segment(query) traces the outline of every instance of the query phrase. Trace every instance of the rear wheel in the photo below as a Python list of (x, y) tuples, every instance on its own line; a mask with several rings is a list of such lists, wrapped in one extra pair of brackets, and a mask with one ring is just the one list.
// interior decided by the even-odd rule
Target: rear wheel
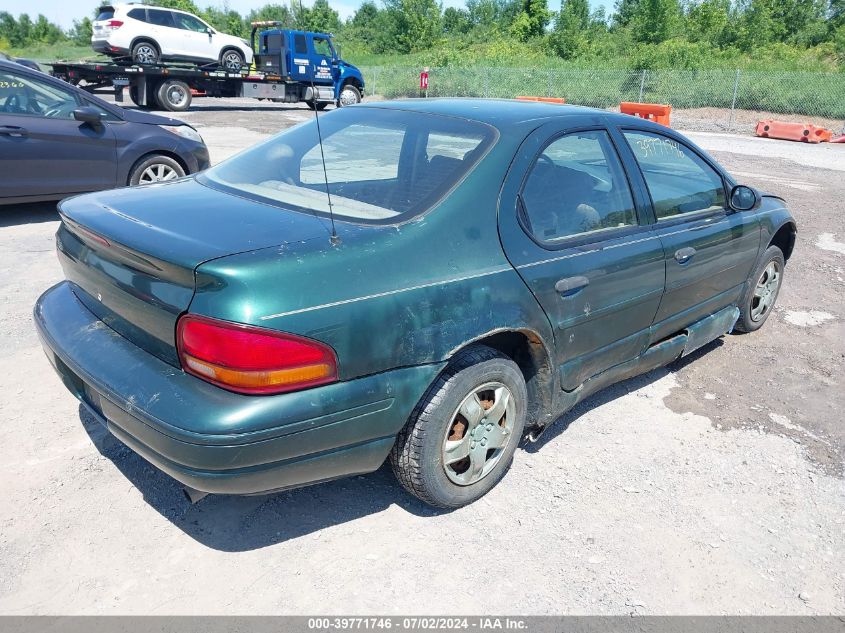
[(157, 101), (156, 91), (157, 87), (151, 83), (153, 82), (147, 82), (146, 93), (146, 105), (140, 103), (138, 86), (133, 85), (129, 87), (129, 97), (133, 104), (142, 109), (153, 109)]
[(156, 98), (159, 105), (165, 110), (181, 112), (187, 110), (191, 103), (192, 97), (190, 88), (185, 82), (171, 79), (162, 83), (157, 91)]
[(343, 106), (353, 105), (361, 102), (362, 99), (360, 91), (353, 85), (351, 83), (347, 83), (342, 87), (338, 101), (338, 106), (342, 107)]
[(316, 110), (320, 111), (324, 110), (327, 106), (329, 102), (322, 102), (306, 101), (306, 105), (313, 110), (317, 109)]
[(509, 467), (523, 430), (526, 412), (527, 392), (523, 374), (511, 359), (488, 347), (474, 346), (459, 353), (430, 388), (399, 435), (390, 455), (391, 465), (399, 481), (407, 491), (425, 502), (438, 507), (455, 508), (471, 503), (485, 494), (497, 484)]
[(141, 159), (133, 167), (130, 173), (128, 185), (134, 186), (172, 180), (185, 176), (185, 171), (177, 161), (170, 157), (158, 154), (155, 154)]
[(785, 266), (785, 260), (782, 251), (776, 246), (770, 246), (764, 253), (749, 282), (740, 304), (740, 316), (735, 326), (736, 330), (743, 332), (752, 332), (762, 327), (774, 308), (782, 283)]
[(238, 72), (246, 65), (244, 56), (240, 51), (233, 49), (226, 49), (221, 55), (220, 60), (220, 64), (225, 70), (233, 72)]
[(158, 63), (160, 57), (157, 47), (149, 41), (142, 41), (135, 44), (132, 49), (131, 54), (133, 62), (142, 65), (153, 65)]

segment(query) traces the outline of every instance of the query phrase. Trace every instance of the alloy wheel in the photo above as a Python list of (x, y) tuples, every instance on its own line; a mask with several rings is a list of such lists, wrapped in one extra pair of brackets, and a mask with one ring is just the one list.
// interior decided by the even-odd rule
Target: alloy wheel
[(465, 397), (453, 415), (443, 440), (442, 449), (442, 464), (447, 476), (453, 483), (463, 486), (474, 484), (484, 478), (495, 468), (510, 440), (516, 415), (515, 400), (509, 388), (498, 382), (490, 382), (477, 388)]
[(752, 298), (750, 314), (752, 321), (758, 321), (768, 314), (773, 306), (777, 296), (781, 280), (781, 272), (779, 264), (775, 261), (770, 261), (764, 270), (757, 282)]
[(145, 168), (140, 177), (139, 184), (148, 184), (157, 182), (173, 180), (180, 177), (177, 171), (170, 166), (162, 163), (156, 163)]
[(142, 64), (151, 64), (155, 62), (157, 58), (157, 52), (149, 45), (142, 45), (137, 48), (135, 53), (137, 61)]
[(237, 71), (241, 69), (242, 65), (240, 56), (236, 53), (231, 51), (223, 56), (223, 65), (226, 69), (231, 70)]

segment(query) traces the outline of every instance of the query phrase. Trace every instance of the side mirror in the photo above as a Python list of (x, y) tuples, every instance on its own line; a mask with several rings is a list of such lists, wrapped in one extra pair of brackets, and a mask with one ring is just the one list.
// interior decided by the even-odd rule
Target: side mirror
[(206, 32), (209, 36), (212, 36), (215, 32), (211, 27), (207, 27)]
[(730, 204), (731, 208), (737, 211), (749, 211), (758, 207), (761, 201), (761, 196), (754, 188), (744, 185), (735, 185), (730, 193)]
[(73, 111), (73, 116), (75, 120), (91, 125), (94, 129), (98, 129), (102, 127), (103, 114), (98, 110), (89, 106), (84, 106), (78, 108)]

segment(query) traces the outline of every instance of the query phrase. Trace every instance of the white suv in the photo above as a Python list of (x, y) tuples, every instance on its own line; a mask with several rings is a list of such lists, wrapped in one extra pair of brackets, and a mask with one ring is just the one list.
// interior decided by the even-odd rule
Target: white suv
[(93, 23), (92, 46), (95, 51), (114, 57), (129, 57), (136, 64), (151, 65), (166, 61), (192, 62), (203, 65), (211, 63), (218, 64), (227, 70), (237, 71), (252, 64), (253, 52), (247, 40), (219, 32), (197, 17), (189, 13), (177, 10), (134, 4), (101, 7), (97, 18)]

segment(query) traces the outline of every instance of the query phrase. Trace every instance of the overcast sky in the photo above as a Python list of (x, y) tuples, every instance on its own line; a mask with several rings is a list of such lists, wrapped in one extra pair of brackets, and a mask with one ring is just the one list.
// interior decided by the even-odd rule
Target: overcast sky
[[(33, 19), (37, 14), (42, 13), (50, 20), (65, 28), (71, 28), (74, 19), (80, 19), (92, 11), (98, 3), (84, 0), (22, 0), (1, 0), (0, 5), (0, 10), (7, 11), (16, 16), (21, 13), (28, 12)], [(229, 0), (227, 4), (230, 8), (238, 11), (243, 14), (248, 13), (250, 9), (257, 8), (268, 4), (271, 0)], [(330, 5), (339, 12), (342, 19), (350, 16), (363, 0), (329, 0)], [(604, 5), (609, 13), (613, 6), (613, 0), (589, 0), (593, 9)], [(208, 5), (218, 6), (224, 3), (213, 0), (195, 0), (195, 4), (201, 7)], [(442, 0), (444, 8), (450, 6), (464, 6), (464, 0)], [(560, 6), (560, 0), (548, 0), (550, 9), (557, 11)], [(312, 0), (302, 0), (305, 6), (312, 4)], [(273, 0), (274, 3), (285, 4), (285, 0)]]

